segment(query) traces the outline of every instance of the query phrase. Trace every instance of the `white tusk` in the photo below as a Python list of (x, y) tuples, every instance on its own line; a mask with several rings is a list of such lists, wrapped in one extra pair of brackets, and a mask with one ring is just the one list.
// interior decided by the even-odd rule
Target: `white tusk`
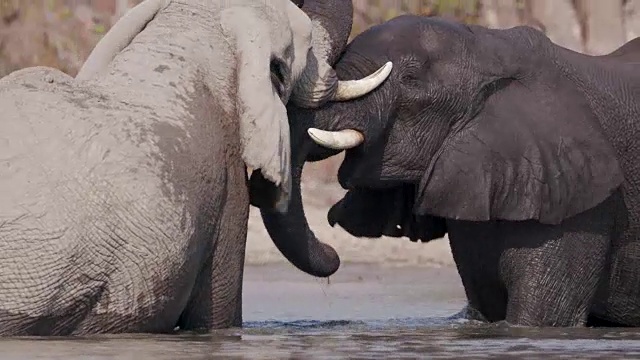
[(377, 88), (381, 84), (384, 82), (389, 75), (392, 69), (392, 62), (389, 61), (375, 72), (364, 78), (359, 80), (338, 81), (338, 87), (335, 95), (333, 99), (335, 101), (344, 101), (354, 99), (365, 95)]
[(364, 140), (364, 136), (361, 132), (352, 129), (348, 129), (337, 131), (326, 131), (315, 128), (309, 128), (307, 131), (309, 135), (315, 143), (324, 147), (336, 150), (345, 150), (353, 148), (361, 144)]

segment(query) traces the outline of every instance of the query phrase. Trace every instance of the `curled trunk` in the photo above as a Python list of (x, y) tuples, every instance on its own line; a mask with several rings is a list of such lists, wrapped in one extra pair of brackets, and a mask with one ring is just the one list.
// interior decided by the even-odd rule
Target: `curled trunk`
[(335, 98), (338, 88), (338, 78), (332, 66), (337, 60), (346, 44), (351, 31), (352, 24), (353, 8), (351, 0), (307, 0), (294, 2), (298, 5), (302, 4), (301, 8), (310, 18), (312, 22), (312, 48), (310, 53), (306, 70), (298, 81), (292, 94), (291, 101), (300, 107), (311, 108), (317, 107)]

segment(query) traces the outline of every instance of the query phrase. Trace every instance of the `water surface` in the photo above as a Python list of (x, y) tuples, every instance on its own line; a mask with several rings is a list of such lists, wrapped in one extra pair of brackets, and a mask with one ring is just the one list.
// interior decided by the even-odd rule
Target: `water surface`
[(119, 359), (151, 360), (248, 359), (351, 359), (382, 358), (407, 359), (423, 358), (434, 359), (475, 359), (490, 358), (519, 359), (538, 358), (623, 359), (640, 358), (640, 329), (533, 329), (481, 324), (450, 317), (464, 306), (464, 294), (454, 269), (428, 269), (412, 268), (386, 269), (373, 266), (345, 264), (330, 282), (311, 278), (284, 264), (246, 268), (244, 293), (244, 328), (220, 331), (205, 335), (191, 334), (153, 336), (143, 335), (101, 336), (69, 339), (53, 338), (4, 339), (0, 341), (0, 359)]

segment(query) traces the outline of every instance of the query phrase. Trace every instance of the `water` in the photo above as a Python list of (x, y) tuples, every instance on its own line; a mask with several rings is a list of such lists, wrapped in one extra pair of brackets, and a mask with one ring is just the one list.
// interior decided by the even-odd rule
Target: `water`
[(245, 275), (244, 300), (244, 328), (219, 331), (209, 334), (95, 336), (83, 338), (40, 338), (6, 339), (0, 341), (0, 359), (119, 359), (151, 360), (250, 359), (357, 359), (378, 358), (413, 359), (549, 358), (612, 359), (640, 358), (640, 329), (542, 329), (509, 327), (498, 324), (489, 325), (460, 320), (450, 316), (464, 307), (464, 295), (454, 269), (383, 269), (371, 266), (345, 265), (329, 284), (304, 275), (287, 266), (249, 267)]

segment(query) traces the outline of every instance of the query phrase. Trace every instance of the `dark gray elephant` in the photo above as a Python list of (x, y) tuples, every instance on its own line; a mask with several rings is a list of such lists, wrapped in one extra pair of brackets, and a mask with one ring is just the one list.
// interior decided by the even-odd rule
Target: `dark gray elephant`
[[(270, 211), (267, 201), (257, 203), (274, 242), (291, 251), (292, 263), (314, 263), (312, 268), (300, 266), (304, 271), (323, 268), (335, 271), (340, 263), (335, 251), (315, 238), (305, 219), (300, 199), (299, 176), (304, 162), (320, 160), (346, 149), (339, 175), (340, 184), (350, 191), (329, 212), (329, 224), (339, 225), (355, 236), (378, 237), (382, 235), (428, 241), (449, 234), (453, 255), (473, 313), (486, 320), (533, 326), (640, 325), (640, 87), (639, 42), (634, 40), (607, 56), (586, 56), (555, 45), (540, 32), (526, 26), (500, 30), (464, 25), (430, 17), (402, 16), (362, 32), (347, 47), (335, 68), (340, 79), (355, 79), (392, 60), (395, 68), (384, 84), (366, 96), (349, 103), (330, 103), (317, 110), (288, 107), (292, 134), (293, 197), (287, 214)], [(265, 189), (267, 185), (257, 174), (251, 178), (251, 189)]]
[(269, 180), (277, 190), (275, 207), (285, 211), (291, 187), (289, 129), (285, 105), (290, 97), (301, 106), (317, 106), (329, 100), (344, 100), (362, 95), (383, 81), (388, 71), (360, 82), (340, 83), (325, 58), (308, 51), (317, 35), (309, 17), (288, 0), (253, 1), (171, 0), (147, 0), (123, 17), (98, 44), (75, 79), (55, 69), (44, 67), (25, 68), (0, 79), (0, 259), (0, 335), (52, 335), (131, 332), (168, 332), (177, 327), (188, 330), (241, 326), (242, 281), (249, 203), (246, 164)]

